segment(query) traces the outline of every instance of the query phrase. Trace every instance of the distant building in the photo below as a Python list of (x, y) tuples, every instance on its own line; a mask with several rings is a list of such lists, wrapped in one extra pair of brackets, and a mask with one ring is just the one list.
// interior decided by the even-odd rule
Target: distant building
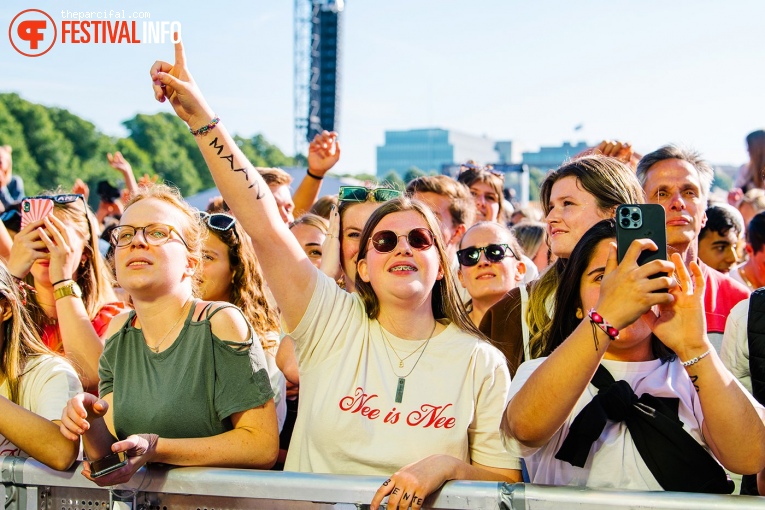
[[(472, 160), (480, 164), (488, 164), (500, 161), (506, 150), (509, 158), (509, 142), (497, 142), (485, 137), (479, 137), (440, 128), (418, 129), (403, 131), (385, 131), (385, 145), (377, 147), (377, 175), (381, 178), (393, 169), (401, 176), (412, 167), (416, 167), (424, 171), (441, 173), (443, 167)], [(501, 150), (498, 144), (503, 144)]]
[(580, 141), (577, 145), (573, 145), (569, 142), (564, 142), (563, 145), (555, 147), (541, 147), (538, 152), (522, 152), (522, 163), (531, 167), (535, 167), (544, 170), (548, 170), (557, 168), (565, 161), (576, 155), (589, 147), (587, 143)]

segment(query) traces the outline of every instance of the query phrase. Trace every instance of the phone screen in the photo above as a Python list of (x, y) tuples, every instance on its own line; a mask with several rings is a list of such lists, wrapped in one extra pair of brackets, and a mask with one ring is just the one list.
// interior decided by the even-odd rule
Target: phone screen
[(127, 457), (124, 452), (116, 452), (97, 460), (91, 461), (90, 465), (91, 469), (91, 477), (94, 478), (100, 477), (112, 472), (127, 464)]

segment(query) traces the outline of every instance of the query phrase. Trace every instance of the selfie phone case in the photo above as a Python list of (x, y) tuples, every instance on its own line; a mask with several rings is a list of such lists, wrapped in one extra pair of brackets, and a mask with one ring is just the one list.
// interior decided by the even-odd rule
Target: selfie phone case
[(21, 228), (23, 228), (30, 223), (42, 219), (52, 212), (54, 207), (54, 203), (51, 199), (41, 198), (22, 199), (21, 208)]
[(116, 452), (118, 453), (113, 453), (102, 458), (91, 462), (90, 464), (91, 470), (91, 477), (95, 478), (103, 476), (116, 470), (127, 464), (128, 459), (124, 452)]
[(666, 222), (664, 208), (657, 204), (623, 204), (618, 207), (616, 213), (617, 258), (620, 263), (631, 243), (637, 239), (651, 239), (658, 247), (658, 251), (643, 250), (638, 259), (638, 264), (642, 265), (653, 260), (667, 260)]

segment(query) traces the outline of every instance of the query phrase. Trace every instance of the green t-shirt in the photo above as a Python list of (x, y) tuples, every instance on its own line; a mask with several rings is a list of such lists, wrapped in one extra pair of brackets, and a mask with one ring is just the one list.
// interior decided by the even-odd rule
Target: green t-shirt
[(252, 342), (252, 332), (249, 345), (224, 341), (213, 336), (209, 319), (217, 310), (208, 313), (201, 321), (191, 321), (196, 306), (192, 306), (179, 336), (169, 349), (155, 354), (146, 344), (141, 330), (132, 326), (136, 312), (132, 312), (120, 331), (106, 341), (99, 365), (99, 390), (101, 397), (113, 392), (113, 413), (117, 438), (121, 440), (132, 434), (153, 433), (166, 438), (210, 437), (232, 429), (230, 416), (235, 413), (261, 406), (274, 397), (269, 381), (264, 353), (259, 341)]

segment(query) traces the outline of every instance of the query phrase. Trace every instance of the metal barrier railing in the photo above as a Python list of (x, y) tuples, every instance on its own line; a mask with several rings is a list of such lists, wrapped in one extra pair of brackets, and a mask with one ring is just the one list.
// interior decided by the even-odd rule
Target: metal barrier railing
[[(52, 470), (31, 459), (5, 457), (0, 462), (0, 481), (5, 489), (5, 510), (103, 510), (122, 509), (145, 510), (233, 510), (255, 508), (281, 509), (366, 508), (384, 478), (369, 476), (344, 476), (282, 472), (208, 468), (171, 468), (156, 466), (140, 469), (129, 483), (109, 489), (99, 487), (80, 475), (80, 466), (64, 472)], [(765, 498), (753, 497), (660, 492), (638, 492), (595, 490), (571, 487), (555, 487), (521, 484), (455, 481), (447, 483), (442, 489), (426, 500), (425, 508), (452, 509), (498, 509), (521, 510), (584, 509), (609, 510), (632, 508), (660, 510), (684, 508), (701, 509), (765, 509)]]

